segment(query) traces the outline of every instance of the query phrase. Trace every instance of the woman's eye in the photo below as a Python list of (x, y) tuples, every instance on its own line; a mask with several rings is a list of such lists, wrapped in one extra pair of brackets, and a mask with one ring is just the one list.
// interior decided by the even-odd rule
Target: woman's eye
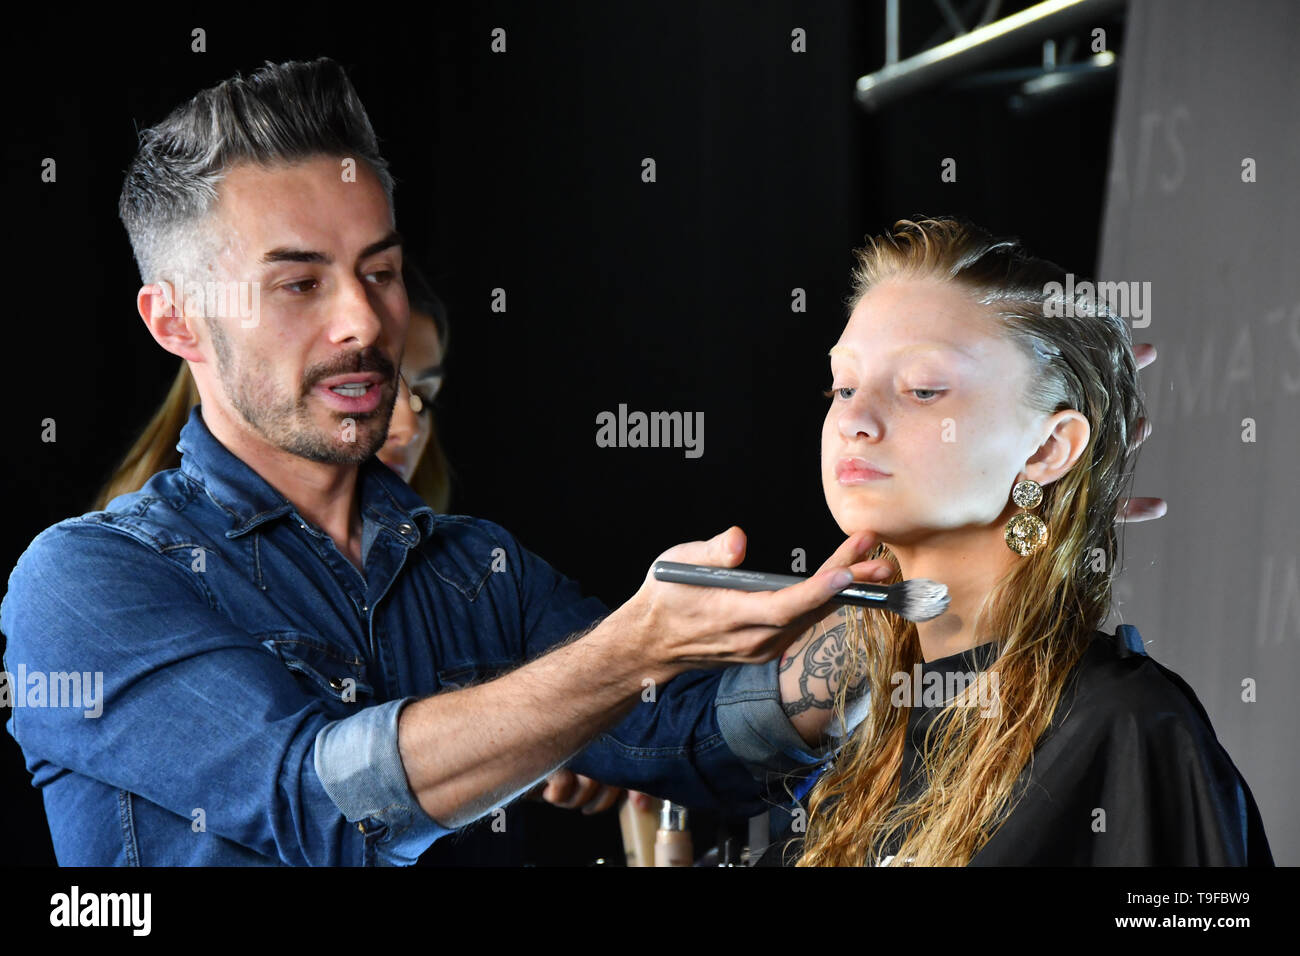
[(822, 393), (825, 398), (839, 398), (846, 401), (852, 397), (852, 393), (857, 390), (853, 387), (833, 387)]
[(386, 284), (392, 281), (395, 274), (392, 270), (380, 270), (373, 272), (367, 274), (370, 276), (375, 276), (379, 277), (379, 281), (375, 284)]
[[(927, 403), (934, 400), (938, 395), (942, 394), (942, 390), (930, 389), (911, 389), (910, 391), (918, 396), (918, 400)], [(928, 398), (921, 395), (920, 393), (927, 393), (932, 397)]]

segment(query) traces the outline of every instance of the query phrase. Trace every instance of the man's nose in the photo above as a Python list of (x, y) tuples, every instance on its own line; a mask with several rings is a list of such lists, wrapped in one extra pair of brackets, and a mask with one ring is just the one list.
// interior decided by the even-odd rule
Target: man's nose
[(337, 342), (353, 339), (363, 348), (368, 348), (377, 342), (383, 330), (383, 316), (373, 298), (374, 290), (365, 284), (364, 279), (359, 278), (354, 282), (345, 282), (338, 306), (334, 329)]

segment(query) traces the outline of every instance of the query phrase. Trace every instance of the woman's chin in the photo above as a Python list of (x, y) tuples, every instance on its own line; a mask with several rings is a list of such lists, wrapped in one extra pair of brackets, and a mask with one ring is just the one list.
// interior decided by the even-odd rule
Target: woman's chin
[(894, 522), (878, 508), (860, 505), (846, 506), (841, 502), (830, 507), (832, 516), (846, 536), (865, 531), (870, 531), (883, 541), (889, 536)]

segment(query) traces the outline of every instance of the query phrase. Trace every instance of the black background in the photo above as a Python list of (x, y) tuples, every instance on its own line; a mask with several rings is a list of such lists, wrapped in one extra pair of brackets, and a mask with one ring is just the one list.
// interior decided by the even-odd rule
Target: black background
[[(456, 473), (452, 510), (492, 519), (612, 606), (631, 594), (659, 551), (739, 524), (751, 536), (747, 566), (783, 572), (801, 547), (812, 570), (841, 540), (823, 502), (817, 460), (830, 348), (843, 326), (852, 249), (899, 218), (958, 213), (1084, 275), (1094, 271), (1114, 103), (1113, 85), (1028, 117), (1010, 110), (1005, 83), (946, 85), (869, 116), (853, 102), (854, 80), (882, 65), (884, 0), (822, 2), (430, 4), (409, 11), (259, 7), (255, 15), (179, 14), (93, 21), (52, 15), (6, 37), (8, 252), (12, 281), (5, 351), (11, 382), (4, 491), (9, 502), (0, 569), (9, 569), (40, 529), (90, 508), (94, 494), (163, 396), (179, 361), (154, 344), (134, 308), (139, 277), (115, 206), (137, 134), (200, 89), (272, 61), (333, 56), (350, 71), (397, 179), (397, 224), (450, 308), (449, 378), (437, 404), (441, 437)], [(681, 449), (597, 448), (595, 416), (622, 403), (632, 410), (704, 412), (704, 457), (688, 460)], [(613, 812), (593, 820), (547, 806), (528, 806), (528, 861), (578, 863), (621, 854)], [(53, 863), (43, 812), (12, 737), (0, 735), (0, 779), (8, 862)], [(946, 37), (931, 3), (903, 4), (903, 55)], [(1031, 45), (995, 68), (1034, 66), (1041, 52)], [(42, 158), (58, 160), (57, 184), (40, 182)], [(190, 52), (192, 28), (207, 30), (207, 53)], [(490, 52), (492, 28), (507, 30), (507, 53)], [(1102, 23), (1122, 61), (1121, 22)], [(957, 183), (939, 180), (944, 157), (957, 160)], [(642, 158), (656, 159), (657, 183), (641, 182)], [(56, 419), (58, 442), (40, 441), (42, 419)], [(793, 28), (807, 30), (807, 53), (790, 51)], [(506, 289), (507, 312), (491, 312), (491, 289)], [(807, 290), (807, 312), (790, 311), (793, 288)]]

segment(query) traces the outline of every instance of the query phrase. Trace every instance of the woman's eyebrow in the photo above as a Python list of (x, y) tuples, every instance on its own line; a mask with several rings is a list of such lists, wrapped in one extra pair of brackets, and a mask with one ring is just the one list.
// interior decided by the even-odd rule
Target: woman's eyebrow
[[(891, 355), (899, 355), (905, 353), (919, 351), (940, 351), (953, 352), (969, 360), (974, 360), (974, 356), (967, 350), (958, 346), (948, 343), (919, 343), (902, 347), (894, 351)], [(859, 358), (858, 353), (850, 347), (837, 345), (829, 351), (828, 356), (832, 358), (841, 356), (855, 360)]]

